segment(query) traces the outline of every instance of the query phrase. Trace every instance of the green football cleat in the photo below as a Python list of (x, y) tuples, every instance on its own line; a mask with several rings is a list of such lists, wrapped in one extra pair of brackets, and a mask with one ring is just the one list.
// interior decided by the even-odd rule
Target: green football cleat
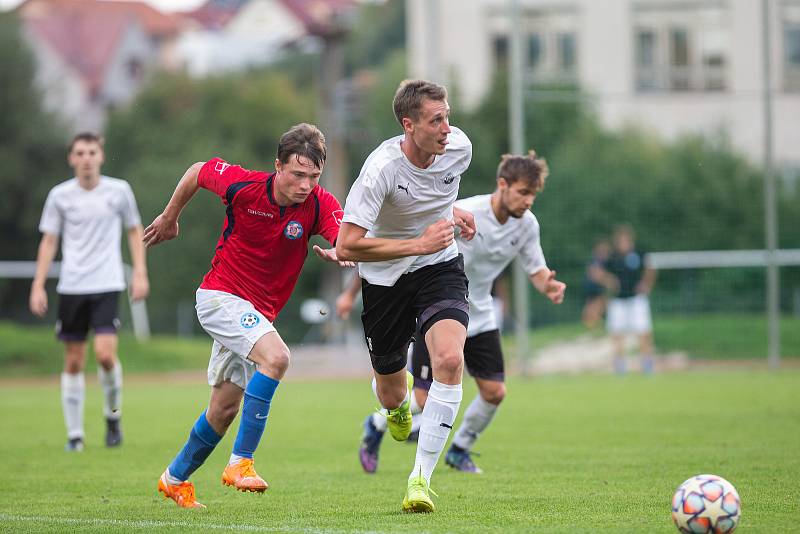
[(407, 491), (403, 501), (402, 507), (404, 512), (423, 513), (430, 513), (434, 511), (435, 507), (428, 493), (436, 494), (430, 488), (424, 477), (422, 475), (409, 479), (408, 484)]
[[(392, 410), (388, 410), (387, 420), (388, 424), (388, 429), (392, 437), (397, 441), (405, 441), (411, 432), (412, 422), (412, 415), (410, 409), (410, 401), (406, 400), (400, 407)], [(413, 376), (407, 371), (407, 383), (408, 391), (411, 392), (413, 385)]]

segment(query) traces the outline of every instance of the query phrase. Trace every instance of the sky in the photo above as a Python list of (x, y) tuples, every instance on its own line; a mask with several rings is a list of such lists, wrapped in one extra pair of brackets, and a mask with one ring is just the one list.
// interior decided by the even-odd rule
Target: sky
[[(150, 4), (163, 11), (174, 11), (187, 10), (196, 7), (204, 2), (204, 0), (144, 0), (145, 2)], [(0, 10), (6, 10), (11, 9), (22, 3), (22, 0), (0, 0)]]

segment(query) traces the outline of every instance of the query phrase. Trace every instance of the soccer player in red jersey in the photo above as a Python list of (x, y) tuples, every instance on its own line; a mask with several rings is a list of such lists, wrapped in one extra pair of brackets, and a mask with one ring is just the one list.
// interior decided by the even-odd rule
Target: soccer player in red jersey
[[(254, 470), (253, 455), (264, 431), (272, 397), (289, 364), (289, 350), (272, 324), (291, 294), (307, 254), (309, 236), (318, 234), (335, 245), (343, 212), (337, 199), (318, 184), (326, 156), (325, 138), (314, 125), (298, 124), (280, 138), (274, 173), (247, 170), (218, 158), (192, 165), (183, 176), (165, 209), (144, 232), (144, 243), (149, 247), (178, 236), (178, 215), (201, 186), (218, 195), (227, 207), (225, 224), (211, 266), (196, 294), (198, 320), (214, 341), (208, 371), (208, 381), (212, 389), (208, 408), (201, 414), (191, 431), (187, 442), (159, 479), (158, 489), (183, 508), (202, 508), (195, 498), (194, 485), (187, 479), (209, 457), (242, 406), (242, 417), (231, 457), (222, 475), (222, 482), (241, 491), (264, 492), (269, 486)], [(322, 249), (315, 245), (314, 252), (325, 261), (338, 261), (334, 249)]]

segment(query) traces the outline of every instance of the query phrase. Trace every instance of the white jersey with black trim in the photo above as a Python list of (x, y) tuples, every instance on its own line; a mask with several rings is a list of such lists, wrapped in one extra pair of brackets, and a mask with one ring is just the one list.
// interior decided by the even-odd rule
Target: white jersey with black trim
[(493, 308), (491, 290), (494, 281), (512, 261), (515, 257), (520, 256), (524, 270), (529, 276), (547, 268), (540, 242), (540, 231), (539, 224), (534, 214), (528, 210), (520, 219), (509, 217), (504, 225), (497, 220), (491, 205), (491, 195), (480, 195), (456, 201), (456, 206), (474, 214), (477, 231), (475, 237), (470, 241), (457, 240), (458, 248), (464, 257), (466, 274), (469, 280), (469, 324), (467, 334), (470, 337), (499, 328)]
[[(472, 155), (472, 145), (467, 136), (458, 128), (452, 126), (445, 153), (437, 156), (428, 168), (420, 169), (407, 160), (401, 149), (402, 134), (384, 142), (368, 157), (346, 199), (343, 221), (357, 225), (367, 230), (366, 237), (397, 239), (412, 239), (418, 237), (432, 224), (441, 219), (449, 220), (453, 218), (453, 206), (458, 194), (461, 175), (468, 168)], [(447, 248), (431, 255), (413, 256), (384, 261), (359, 263), (359, 275), (370, 283), (383, 286), (392, 286), (400, 276), (426, 266), (450, 260), (458, 255), (458, 247), (454, 243)]]
[(39, 226), (40, 232), (61, 237), (62, 262), (57, 292), (61, 294), (87, 294), (120, 291), (126, 288), (120, 246), (122, 225), (128, 230), (142, 223), (131, 187), (126, 181), (101, 175), (99, 183), (91, 191), (82, 187), (76, 177), (56, 185), (48, 194)]

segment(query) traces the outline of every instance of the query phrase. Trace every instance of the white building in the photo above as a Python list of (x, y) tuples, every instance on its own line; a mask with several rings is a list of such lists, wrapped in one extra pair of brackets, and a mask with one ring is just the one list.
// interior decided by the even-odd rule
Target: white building
[[(761, 0), (519, 0), (523, 55), (528, 83), (559, 82), (576, 84), (590, 96), (603, 123), (612, 128), (631, 122), (650, 128), (668, 138), (685, 133), (727, 132), (733, 145), (757, 162), (762, 160), (764, 147), (763, 60), (764, 29)], [(509, 47), (509, 0), (407, 0), (409, 66), (412, 76), (431, 78), (457, 87), (466, 107), (475, 106), (488, 90), (496, 68), (505, 68)], [(774, 114), (774, 154), (779, 165), (800, 170), (800, 0), (769, 0), (771, 35), (770, 50)]]
[(267, 65), (280, 59), (287, 47), (319, 48), (320, 43), (314, 39), (324, 32), (337, 16), (351, 9), (355, 3), (351, 0), (208, 0), (204, 5), (187, 15), (196, 22), (195, 27), (183, 32), (178, 43), (178, 53), (187, 72), (195, 77), (201, 77)]

